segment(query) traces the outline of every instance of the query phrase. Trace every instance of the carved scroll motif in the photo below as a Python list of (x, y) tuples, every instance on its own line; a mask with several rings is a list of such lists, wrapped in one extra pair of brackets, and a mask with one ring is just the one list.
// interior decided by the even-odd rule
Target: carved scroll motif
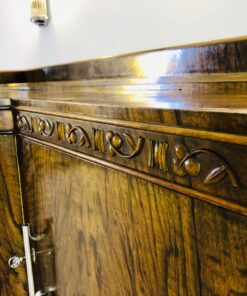
[(31, 127), (27, 117), (24, 115), (22, 115), (18, 114), (17, 117), (17, 127), (20, 129), (26, 130), (30, 131), (31, 129)]
[[(149, 140), (149, 152), (143, 149), (146, 140), (140, 136), (135, 141), (129, 133), (120, 134), (109, 130), (106, 132), (102, 129), (98, 129), (91, 126), (89, 134), (81, 125), (73, 125), (69, 122), (58, 121), (54, 121), (49, 118), (43, 118), (35, 116), (28, 116), (21, 114), (17, 114), (17, 127), (21, 130), (28, 134), (36, 134), (48, 138), (60, 145), (72, 145), (76, 147), (83, 147), (92, 148), (91, 152), (97, 151), (103, 154), (107, 152), (112, 156), (118, 156), (122, 158), (129, 159), (135, 158), (142, 153), (148, 153), (148, 167), (161, 170), (162, 172), (172, 171), (178, 176), (182, 178), (186, 176), (195, 177), (199, 176), (202, 172), (202, 168), (201, 157), (196, 156), (204, 156), (208, 155), (212, 160), (216, 160), (219, 165), (215, 167), (206, 174), (203, 183), (208, 185), (218, 183), (228, 176), (233, 187), (239, 187), (236, 175), (226, 160), (219, 154), (213, 150), (205, 149), (200, 149), (190, 152), (184, 144), (177, 144), (174, 148), (165, 141)], [(175, 150), (171, 159), (170, 157), (172, 148)], [(106, 151), (105, 141), (108, 146), (108, 151)], [(87, 123), (87, 127), (90, 125)], [(93, 148), (91, 145), (93, 142)]]
[(208, 155), (219, 160), (221, 163), (221, 165), (211, 170), (204, 179), (204, 184), (215, 184), (219, 182), (228, 176), (230, 180), (233, 187), (239, 187), (238, 181), (236, 176), (232, 169), (226, 160), (220, 155), (216, 152), (212, 150), (208, 149), (199, 149), (189, 153), (187, 149), (184, 145), (176, 145), (175, 150), (176, 158), (173, 158), (172, 163), (174, 172), (180, 177), (184, 177), (188, 173), (189, 175), (194, 177), (199, 175), (201, 170), (201, 166), (196, 156), (201, 154), (204, 155)]
[(55, 126), (54, 122), (50, 122), (49, 120), (45, 119), (38, 118), (37, 120), (38, 130), (40, 134), (48, 137), (52, 136), (52, 135), (54, 131)]
[(72, 127), (72, 125), (70, 123), (66, 124), (62, 122), (56, 122), (57, 132), (57, 137), (59, 142), (60, 140), (65, 143), (73, 144), (77, 144), (82, 147), (82, 146), (86, 145), (87, 148), (91, 147), (91, 143), (89, 138), (86, 132), (82, 127), (78, 126)]
[(54, 122), (49, 121), (48, 119), (44, 119), (35, 117), (31, 117), (31, 118), (30, 122), (27, 116), (18, 114), (17, 117), (17, 127), (20, 129), (28, 131), (34, 133), (38, 133), (42, 135), (43, 136), (51, 137), (53, 134), (55, 130), (55, 126)]
[(136, 144), (130, 135), (126, 133), (123, 134), (131, 150), (130, 154), (125, 154), (119, 149), (123, 146), (123, 141), (120, 135), (116, 133), (115, 135), (112, 131), (108, 131), (106, 134), (106, 139), (109, 145), (109, 150), (113, 156), (117, 155), (123, 158), (127, 158), (128, 159), (133, 158), (140, 154), (142, 150), (145, 141), (143, 137), (139, 137)]
[(163, 171), (168, 171), (167, 158), (168, 143), (164, 142), (160, 142), (152, 140), (149, 140), (149, 153), (148, 166), (154, 168), (158, 168)]
[(87, 134), (84, 129), (79, 126), (73, 127), (69, 124), (65, 127), (66, 132), (67, 132), (66, 136), (69, 144), (79, 144), (77, 145), (82, 146), (86, 145), (88, 148), (91, 147), (91, 143), (89, 138)]
[(77, 144), (78, 146), (82, 146), (86, 145), (87, 148), (91, 147), (91, 143), (89, 137), (86, 132), (82, 127), (78, 126), (73, 127), (70, 123), (66, 124), (62, 122), (54, 122), (50, 120), (36, 117), (31, 117), (30, 120), (24, 115), (17, 115), (17, 128), (28, 131), (35, 134), (39, 134), (48, 137), (52, 137), (55, 133), (57, 136), (57, 140), (64, 142), (62, 143)]

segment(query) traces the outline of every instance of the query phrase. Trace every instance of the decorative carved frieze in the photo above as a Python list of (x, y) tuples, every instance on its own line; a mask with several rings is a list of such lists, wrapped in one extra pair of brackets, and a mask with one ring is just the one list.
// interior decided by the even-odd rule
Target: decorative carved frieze
[[(142, 169), (147, 172), (152, 167), (152, 173), (156, 171), (174, 174), (181, 178), (191, 177), (194, 178), (203, 176), (203, 185), (210, 185), (219, 183), (224, 179), (228, 177), (232, 186), (237, 187), (239, 186), (236, 175), (228, 162), (217, 151), (202, 148), (191, 151), (185, 144), (172, 144), (167, 140), (160, 140), (161, 134), (158, 141), (154, 137), (158, 133), (153, 133), (152, 139), (142, 136), (142, 130), (132, 130), (134, 135), (123, 131), (122, 127), (113, 127), (110, 131), (108, 125), (101, 124), (102, 128), (94, 127), (95, 122), (81, 122), (75, 121), (66, 122), (66, 120), (48, 117), (42, 117), (31, 114), (17, 114), (17, 127), (22, 132), (34, 136), (42, 137), (59, 145), (71, 146), (71, 149), (87, 149), (80, 152), (94, 155), (94, 152), (100, 152), (97, 157), (100, 155), (110, 161), (117, 162), (121, 159), (134, 159), (133, 162)], [(214, 167), (209, 170), (205, 170), (203, 164), (203, 158), (207, 157), (206, 163), (211, 159)], [(179, 142), (182, 137), (174, 136)]]

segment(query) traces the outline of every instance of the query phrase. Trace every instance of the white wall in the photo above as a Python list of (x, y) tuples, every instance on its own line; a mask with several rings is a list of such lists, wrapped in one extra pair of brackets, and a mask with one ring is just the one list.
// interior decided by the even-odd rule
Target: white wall
[(47, 28), (40, 28), (31, 23), (29, 19), (29, 12), (31, 0), (0, 0), (0, 70), (27, 69), (47, 65), (63, 63), (131, 52), (196, 42), (241, 36), (247, 34), (247, 0), (50, 0), (50, 4), (52, 19)]

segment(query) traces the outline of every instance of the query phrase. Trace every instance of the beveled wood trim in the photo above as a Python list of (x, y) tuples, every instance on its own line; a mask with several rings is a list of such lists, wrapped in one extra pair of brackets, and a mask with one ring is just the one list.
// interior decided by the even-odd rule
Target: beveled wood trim
[(72, 156), (77, 157), (86, 161), (100, 165), (132, 176), (152, 183), (166, 188), (186, 195), (187, 196), (218, 206), (237, 213), (242, 215), (247, 216), (247, 207), (241, 205), (230, 201), (224, 200), (217, 196), (202, 192), (177, 184), (150, 175), (130, 168), (124, 167), (120, 165), (101, 159), (79, 152), (51, 143), (43, 141), (33, 137), (25, 135), (18, 135), (21, 137), (39, 145), (45, 146), (52, 149), (65, 153)]
[[(144, 54), (152, 53), (167, 50), (186, 48), (190, 48), (215, 45), (232, 43), (236, 43), (247, 40), (247, 35), (243, 35), (243, 36), (234, 37), (230, 38), (226, 38), (211, 40), (199, 42), (189, 43), (171, 46), (145, 50), (129, 53), (120, 54), (92, 59), (88, 59), (75, 61), (70, 63), (71, 65), (80, 63), (98, 60), (110, 59), (114, 59), (123, 57), (127, 57)], [(67, 63), (63, 63), (59, 64), (54, 64), (46, 65), (43, 67), (49, 67), (64, 66), (69, 64)], [(35, 67), (33, 68), (29, 68), (22, 70), (25, 71), (33, 71), (38, 69), (40, 68)], [(10, 71), (8, 70), (2, 70), (1, 69), (0, 74), (5, 73), (9, 73)], [(12, 71), (10, 72), (17, 73), (21, 71), (19, 70), (10, 70)]]
[(201, 139), (241, 145), (247, 145), (247, 135), (240, 135), (218, 132), (199, 130), (189, 128), (185, 128), (176, 126), (171, 126), (159, 124), (138, 122), (107, 118), (91, 116), (80, 114), (75, 114), (59, 112), (42, 110), (38, 110), (34, 108), (30, 107), (24, 107), (19, 107), (14, 108), (19, 111), (31, 112), (33, 113), (54, 116), (62, 117), (64, 118), (82, 120), (90, 122), (109, 124), (115, 126), (137, 129), (142, 130), (163, 133), (196, 138)]
[[(230, 42), (220, 41), (214, 43), (192, 44), (194, 45), (176, 47), (135, 53), (124, 55), (85, 61), (63, 65), (53, 66), (48, 66), (38, 69), (23, 71), (0, 72), (0, 83), (34, 82), (51, 81), (77, 80), (84, 79), (126, 78), (159, 77), (169, 75), (176, 75), (196, 73), (228, 73), (247, 72), (247, 59), (246, 54), (247, 44), (247, 40), (230, 40)], [(155, 66), (151, 72), (145, 66), (145, 61), (153, 65), (165, 65), (160, 73), (155, 72)]]

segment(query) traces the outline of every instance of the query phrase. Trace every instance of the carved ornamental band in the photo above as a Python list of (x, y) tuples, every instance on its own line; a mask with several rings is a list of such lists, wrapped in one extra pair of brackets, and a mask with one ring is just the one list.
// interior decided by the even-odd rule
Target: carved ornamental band
[[(61, 146), (69, 147), (74, 150), (99, 158), (102, 158), (112, 162), (138, 169), (148, 173), (162, 175), (164, 179), (177, 182), (185, 178), (200, 178), (205, 186), (211, 186), (222, 181), (226, 178), (233, 188), (239, 187), (237, 176), (228, 162), (219, 152), (202, 146), (194, 150), (185, 144), (181, 144), (181, 137), (175, 136), (171, 143), (167, 140), (161, 140), (164, 135), (155, 133), (151, 133), (143, 135), (141, 130), (129, 130), (125, 131), (122, 127), (111, 127), (111, 129), (103, 124), (99, 125), (93, 122), (80, 121), (76, 120), (67, 121), (63, 119), (52, 118), (52, 116), (43, 117), (28, 113), (28, 114), (17, 114), (17, 128), (23, 133), (33, 137), (37, 137)], [(203, 168), (203, 161), (205, 157), (205, 161), (213, 164), (207, 172)]]

